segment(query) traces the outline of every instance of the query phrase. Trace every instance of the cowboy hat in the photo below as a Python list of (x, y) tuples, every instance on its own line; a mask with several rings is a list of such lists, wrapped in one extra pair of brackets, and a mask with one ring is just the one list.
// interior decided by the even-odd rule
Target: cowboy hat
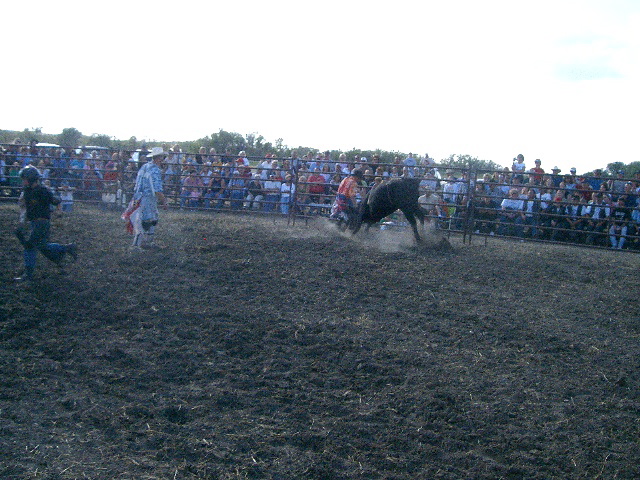
[(162, 147), (153, 147), (151, 151), (147, 156), (148, 158), (152, 158), (158, 156), (167, 156), (167, 155), (166, 151), (165, 153)]

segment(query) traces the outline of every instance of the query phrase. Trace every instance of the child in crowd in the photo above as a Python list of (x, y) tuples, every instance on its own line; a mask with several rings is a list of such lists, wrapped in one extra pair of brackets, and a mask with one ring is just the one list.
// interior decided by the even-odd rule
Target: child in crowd
[(58, 188), (59, 194), (61, 201), (61, 209), (63, 213), (71, 213), (73, 209), (73, 203), (74, 201), (73, 192), (75, 189), (71, 187), (68, 181), (63, 181), (61, 186)]

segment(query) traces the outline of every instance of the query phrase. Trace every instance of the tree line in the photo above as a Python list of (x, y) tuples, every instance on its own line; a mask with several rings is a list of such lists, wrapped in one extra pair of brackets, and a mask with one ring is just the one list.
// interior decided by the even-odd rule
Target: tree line
[[(208, 152), (210, 148), (215, 148), (217, 153), (222, 154), (229, 152), (234, 155), (243, 149), (249, 157), (262, 157), (268, 153), (283, 158), (290, 157), (294, 150), (301, 157), (306, 154), (314, 155), (319, 153), (318, 149), (300, 146), (294, 148), (286, 145), (281, 137), (270, 143), (261, 135), (255, 132), (243, 135), (236, 132), (230, 132), (220, 129), (219, 131), (200, 139), (179, 142), (182, 152), (196, 154), (201, 147), (205, 147)], [(105, 134), (83, 135), (77, 128), (66, 128), (59, 134), (46, 134), (40, 128), (26, 129), (22, 131), (0, 130), (0, 143), (8, 144), (19, 138), (21, 144), (38, 143), (52, 143), (68, 148), (88, 146), (98, 146), (118, 150), (134, 151), (140, 148), (166, 144), (171, 147), (173, 143), (158, 141), (148, 142), (133, 136), (126, 140), (120, 140)], [(448, 158), (436, 160), (437, 165), (453, 168), (474, 168), (480, 171), (499, 171), (505, 167), (490, 160), (485, 160), (466, 154), (452, 154)], [(377, 154), (382, 163), (393, 163), (396, 156), (404, 159), (409, 152), (374, 150), (363, 150), (354, 148), (348, 151), (330, 150), (331, 158), (337, 158), (343, 152), (349, 159), (357, 155), (371, 158)], [(627, 179), (640, 172), (640, 160), (627, 164), (620, 162), (612, 162), (601, 168), (605, 175), (612, 175), (621, 170), (625, 172)], [(584, 172), (588, 175), (593, 172)]]

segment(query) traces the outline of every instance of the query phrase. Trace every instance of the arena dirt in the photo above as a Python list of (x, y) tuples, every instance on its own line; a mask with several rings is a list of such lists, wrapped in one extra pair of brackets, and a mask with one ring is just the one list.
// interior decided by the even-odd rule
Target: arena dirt
[(0, 478), (186, 479), (195, 478), (335, 479), (498, 478), (640, 478), (640, 255), (563, 246), (476, 239), (470, 246), (451, 236), (452, 249), (431, 233), (427, 247), (414, 247), (410, 235), (397, 230), (375, 231), (353, 238), (340, 234), (324, 221), (287, 223), (284, 219), (163, 211), (158, 237), (162, 249), (147, 254), (131, 250), (118, 213), (78, 209), (71, 217), (54, 220), (53, 240), (77, 240), (81, 257), (62, 277), (40, 257), (37, 282), (30, 288), (10, 282), (21, 262), (21, 250), (11, 234), (17, 214), (14, 206), (0, 206), (2, 288), (0, 292)]

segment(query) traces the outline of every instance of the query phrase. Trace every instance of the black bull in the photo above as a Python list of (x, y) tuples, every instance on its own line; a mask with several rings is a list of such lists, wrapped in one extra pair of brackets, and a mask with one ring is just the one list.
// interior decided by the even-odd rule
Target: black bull
[(369, 192), (359, 206), (356, 216), (351, 226), (352, 234), (358, 233), (363, 223), (367, 224), (367, 230), (373, 225), (397, 210), (401, 210), (412, 228), (416, 240), (419, 244), (421, 240), (418, 230), (416, 216), (423, 226), (426, 212), (420, 207), (418, 200), (420, 179), (410, 178), (399, 178), (386, 181), (375, 187)]

